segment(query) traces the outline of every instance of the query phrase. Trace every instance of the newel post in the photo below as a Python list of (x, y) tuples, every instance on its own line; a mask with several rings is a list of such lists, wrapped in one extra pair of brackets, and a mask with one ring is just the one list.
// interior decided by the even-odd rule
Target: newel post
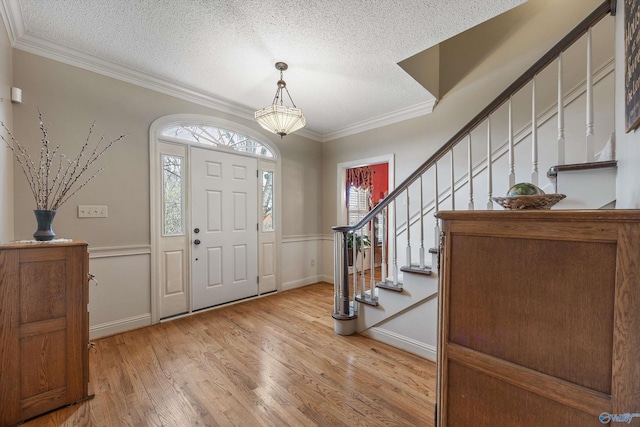
[(337, 334), (344, 335), (350, 335), (355, 332), (356, 318), (354, 308), (350, 300), (349, 284), (348, 257), (348, 235), (349, 227), (333, 227), (334, 239), (334, 309), (332, 315), (334, 319), (334, 330)]

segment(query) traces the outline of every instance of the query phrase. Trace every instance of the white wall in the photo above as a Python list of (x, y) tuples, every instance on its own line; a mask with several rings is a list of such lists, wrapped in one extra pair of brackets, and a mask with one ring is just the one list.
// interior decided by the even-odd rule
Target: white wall
[(640, 209), (640, 128), (626, 134), (625, 129), (625, 105), (624, 101), (625, 87), (625, 59), (624, 36), (624, 0), (618, 0), (617, 6), (616, 25), (616, 103), (615, 107), (616, 123), (616, 144), (618, 165), (617, 190), (617, 198), (616, 207), (622, 209)]
[[(7, 242), (13, 240), (13, 158), (11, 152), (4, 143), (0, 141), (0, 243)], [(1, 20), (0, 22), (0, 120), (10, 128), (12, 127), (12, 105), (10, 100), (11, 96), (12, 76), (12, 58), (11, 49), (6, 29)], [(7, 137), (6, 132), (2, 129), (2, 135)]]

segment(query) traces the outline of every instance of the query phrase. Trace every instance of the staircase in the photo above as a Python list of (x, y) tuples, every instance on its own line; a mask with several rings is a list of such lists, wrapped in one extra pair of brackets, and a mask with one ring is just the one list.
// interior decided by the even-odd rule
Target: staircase
[[(356, 331), (371, 337), (419, 355), (432, 360), (436, 358), (437, 317), (438, 307), (438, 275), (434, 273), (428, 275), (416, 270), (404, 269), (400, 291), (386, 289), (378, 285), (376, 306), (361, 304), (356, 322)], [(413, 325), (409, 329), (406, 325)]]
[[(525, 171), (530, 171), (525, 180), (542, 188), (547, 193), (559, 192), (568, 196), (553, 209), (589, 209), (608, 208), (615, 204), (615, 155), (611, 135), (614, 121), (601, 119), (614, 106), (593, 95), (613, 90), (613, 59), (593, 65), (593, 51), (601, 46), (593, 39), (592, 30), (596, 25), (613, 25), (604, 18), (611, 12), (611, 1), (606, 1), (504, 91), (354, 226), (334, 227), (334, 325), (337, 334), (361, 333), (435, 360), (438, 301), (438, 254), (440, 227), (433, 214), (440, 210), (503, 209), (493, 203), (492, 195), (503, 195)], [(365, 270), (374, 271), (373, 258), (359, 257), (359, 262), (350, 270), (348, 266), (348, 251), (353, 251), (353, 258), (358, 260), (354, 244), (349, 245), (348, 239), (364, 235), (371, 236), (376, 222), (383, 225), (382, 281), (375, 281), (365, 275)], [(566, 50), (579, 40), (586, 42), (584, 78), (578, 80), (567, 75), (563, 57)], [(531, 117), (520, 129), (515, 129), (515, 117), (521, 117), (524, 109)], [(550, 74), (555, 80), (556, 94), (542, 93), (540, 88), (547, 88)], [(572, 128), (582, 122), (582, 138), (576, 138)], [(539, 170), (549, 170), (546, 178), (539, 180)], [(556, 100), (543, 106), (541, 101), (551, 98)]]

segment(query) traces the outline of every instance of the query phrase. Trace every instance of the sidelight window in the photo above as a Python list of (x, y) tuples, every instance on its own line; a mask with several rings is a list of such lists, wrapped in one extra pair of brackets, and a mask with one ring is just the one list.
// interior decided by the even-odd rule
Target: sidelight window
[(164, 154), (162, 155), (163, 171), (162, 195), (163, 211), (163, 235), (167, 236), (174, 235), (179, 235), (184, 234), (184, 157)]
[(274, 187), (273, 183), (274, 177), (274, 172), (270, 171), (262, 171), (262, 231), (265, 232), (274, 231), (274, 213), (273, 209)]

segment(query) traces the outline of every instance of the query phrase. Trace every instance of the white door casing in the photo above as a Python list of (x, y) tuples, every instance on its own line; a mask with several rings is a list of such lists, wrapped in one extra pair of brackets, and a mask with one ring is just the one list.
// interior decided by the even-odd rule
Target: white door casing
[(257, 245), (258, 241), (257, 198), (257, 159), (249, 157), (198, 148), (191, 146), (192, 217), (191, 226), (193, 231), (191, 257), (192, 261), (192, 310), (197, 310), (257, 295), (258, 289)]
[[(394, 154), (379, 156), (340, 163), (337, 166), (337, 202), (336, 223), (340, 225), (344, 225), (349, 224), (346, 199), (346, 173), (347, 169), (383, 163), (388, 163), (388, 191), (391, 192), (395, 187), (395, 159)], [(393, 234), (389, 234), (387, 262), (387, 271), (391, 272), (392, 257), (388, 255), (395, 253), (395, 239), (392, 238)], [(394, 224), (394, 219), (396, 214), (395, 210), (392, 208), (388, 210), (387, 224)], [(393, 228), (389, 226), (390, 231)]]
[[(274, 154), (269, 158), (263, 158), (258, 155), (246, 153), (237, 153), (241, 156), (257, 159), (259, 171), (273, 171), (274, 185), (273, 221), (274, 231), (266, 233), (260, 228), (257, 262), (260, 279), (259, 294), (280, 290), (279, 273), (281, 266), (281, 260), (278, 256), (282, 239), (281, 204), (282, 196), (281, 163), (279, 149), (264, 135), (238, 123), (215, 117), (195, 114), (176, 114), (158, 118), (152, 123), (149, 133), (150, 185), (150, 226), (151, 248), (151, 323), (158, 323), (161, 319), (185, 313), (189, 314), (193, 311), (191, 291), (191, 273), (193, 229), (191, 222), (190, 166), (191, 162), (189, 146), (203, 147), (201, 143), (173, 137), (164, 133), (165, 129), (181, 124), (192, 125), (218, 126), (227, 129), (233, 129), (266, 146)], [(163, 246), (162, 224), (163, 220), (162, 205), (162, 169), (161, 155), (163, 146), (177, 147), (180, 153), (186, 153), (184, 177), (185, 182), (184, 221), (185, 234), (181, 236), (170, 236), (175, 247)], [(214, 152), (235, 153), (228, 148), (204, 145), (205, 149)], [(162, 304), (167, 301), (164, 297), (170, 295), (176, 300), (179, 293), (183, 299), (180, 303)], [(260, 181), (254, 186), (258, 192), (257, 201), (259, 207), (261, 199)], [(181, 277), (179, 286), (174, 277)], [(167, 277), (173, 278), (167, 283)]]

